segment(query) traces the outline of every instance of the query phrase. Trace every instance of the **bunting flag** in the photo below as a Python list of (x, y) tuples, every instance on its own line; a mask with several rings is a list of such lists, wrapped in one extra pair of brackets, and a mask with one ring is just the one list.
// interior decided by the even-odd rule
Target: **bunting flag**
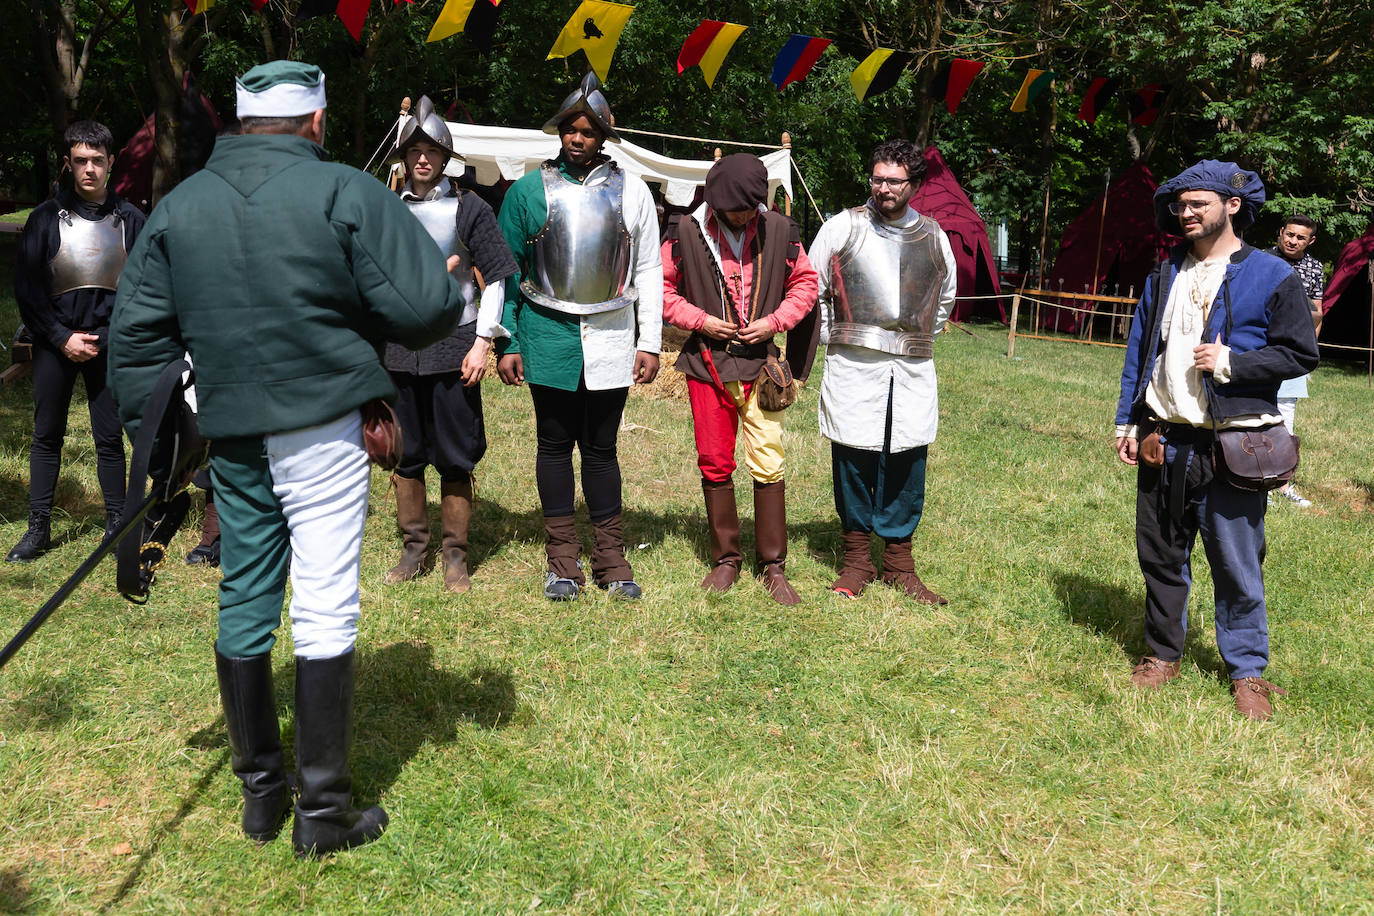
[(929, 93), (932, 98), (943, 99), (950, 114), (954, 114), (974, 78), (984, 67), (983, 63), (960, 58), (956, 58), (940, 69), (930, 87)]
[(1105, 108), (1108, 102), (1116, 95), (1118, 88), (1118, 80), (1110, 78), (1097, 77), (1092, 80), (1086, 93), (1077, 115), (1078, 119), (1085, 121), (1091, 124), (1095, 123), (1096, 118)]
[(501, 0), (447, 0), (425, 40), (428, 43), (442, 40), (460, 32), (465, 32), (470, 40), (485, 54), (489, 55)]
[(1132, 123), (1144, 126), (1150, 126), (1155, 121), (1160, 113), (1163, 101), (1169, 89), (1167, 84), (1152, 83), (1143, 87), (1132, 95), (1129, 100)]
[(1029, 69), (1017, 94), (1010, 107), (1011, 112), (1024, 112), (1030, 103), (1052, 85), (1053, 81), (1057, 74), (1055, 72), (1036, 69)]
[[(215, 5), (215, 0), (184, 0), (185, 4), (193, 15), (196, 14), (204, 13)], [(263, 0), (263, 4), (267, 1)]]
[(780, 92), (789, 84), (800, 81), (806, 77), (821, 55), (832, 42), (828, 39), (793, 33), (775, 57), (774, 66), (770, 78)]
[(880, 48), (875, 50), (855, 69), (850, 78), (851, 85), (858, 100), (862, 102), (866, 97), (876, 95), (894, 86), (897, 82), (901, 74), (913, 58), (913, 54), (890, 49)]
[(251, 5), (254, 10), (261, 10), (266, 4), (269, 0), (250, 0)]
[(712, 87), (715, 77), (736, 40), (746, 28), (745, 26), (716, 20), (703, 20), (683, 43), (677, 62), (677, 70), (680, 75), (691, 66), (699, 66), (708, 87)]
[(336, 14), (355, 41), (361, 41), (361, 33), (367, 14), (370, 0), (301, 0), (297, 13), (297, 19), (302, 20), (332, 13)]
[(582, 49), (595, 74), (604, 82), (620, 35), (634, 10), (633, 6), (599, 0), (584, 0), (564, 26), (546, 58), (566, 57), (578, 49)]

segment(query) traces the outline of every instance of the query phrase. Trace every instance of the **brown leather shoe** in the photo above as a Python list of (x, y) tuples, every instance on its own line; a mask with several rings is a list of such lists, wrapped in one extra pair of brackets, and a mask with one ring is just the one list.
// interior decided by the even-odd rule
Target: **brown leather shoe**
[(795, 606), (801, 602), (800, 596), (786, 578), (785, 571), (787, 544), (785, 505), (785, 482), (779, 481), (771, 484), (754, 483), (755, 531), (756, 555), (763, 584), (775, 601), (785, 606)]
[(927, 587), (914, 570), (914, 560), (912, 554), (911, 537), (898, 540), (886, 539), (882, 561), (882, 581), (904, 592), (919, 603), (935, 605), (948, 605), (948, 600)]
[(441, 551), (444, 573), (444, 583), (447, 590), (454, 593), (466, 592), (471, 586), (466, 562), (473, 498), (472, 480), (469, 478), (463, 481), (441, 482), (442, 547)]
[(844, 530), (843, 535), (843, 554), (840, 575), (832, 585), (831, 590), (850, 598), (860, 597), (867, 584), (877, 580), (878, 574), (871, 557), (870, 536), (869, 532)]
[(1181, 661), (1168, 662), (1153, 656), (1147, 656), (1131, 671), (1132, 684), (1141, 689), (1158, 690), (1170, 681), (1178, 677), (1181, 669)]
[(1269, 698), (1271, 693), (1287, 696), (1287, 691), (1258, 677), (1232, 679), (1232, 687), (1235, 707), (1242, 715), (1257, 721), (1268, 721), (1274, 712)]
[(403, 582), (416, 578), (429, 568), (430, 558), (428, 551), (430, 536), (429, 520), (427, 515), (425, 482), (423, 478), (412, 479), (393, 475), (397, 512), (397, 523), (402, 535), (402, 552), (397, 564), (386, 573), (385, 582), (391, 584)]
[(733, 479), (715, 483), (704, 479), (702, 483), (710, 541), (710, 550), (713, 566), (700, 585), (708, 591), (724, 592), (730, 589), (738, 578), (742, 559), (740, 544), (740, 528)]

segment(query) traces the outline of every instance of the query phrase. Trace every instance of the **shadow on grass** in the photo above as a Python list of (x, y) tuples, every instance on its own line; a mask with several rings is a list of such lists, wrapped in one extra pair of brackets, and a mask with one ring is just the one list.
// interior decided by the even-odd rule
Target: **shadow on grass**
[[(1143, 633), (1143, 606), (1141, 593), (1074, 573), (1060, 570), (1053, 575), (1054, 588), (1065, 617), (1075, 624), (1119, 644), (1127, 660), (1132, 664), (1150, 652)], [(1195, 620), (1190, 620), (1184, 654), (1185, 659), (1191, 660), (1199, 669), (1229, 682), (1224, 664), (1214, 648), (1196, 646), (1198, 628)]]
[(1374, 481), (1364, 479), (1356, 478), (1352, 480), (1353, 486), (1362, 494), (1367, 502), (1374, 502)]
[(0, 913), (9, 914), (16, 914), (30, 912), (30, 891), (24, 872), (18, 868), (7, 867), (0, 870)]
[[(138, 883), (147, 865), (157, 857), (162, 842), (177, 831), (184, 820), (200, 803), (207, 790), (229, 762), (229, 752), (226, 746), (201, 776), (197, 779), (183, 799), (177, 811), (153, 832), (112, 897), (99, 910), (100, 914), (110, 912), (120, 905), (128, 894)], [(187, 741), (188, 746), (203, 746), (211, 742), (210, 733), (216, 729), (223, 732), (223, 719), (219, 718), (215, 724), (201, 729)]]
[(8, 703), (0, 722), (4, 727), (27, 731), (51, 731), (60, 729), (73, 722), (90, 718), (96, 713), (86, 700), (88, 692), (83, 681), (70, 675), (51, 676), (45, 672), (26, 678), (31, 682)]
[(426, 744), (448, 744), (456, 738), (459, 727), (466, 722), (489, 730), (510, 724), (518, 702), (512, 673), (480, 664), (459, 673), (434, 666), (432, 647), (418, 643), (398, 643), (376, 650), (361, 652), (358, 659), (352, 761), (359, 788), (370, 797), (380, 796), (395, 782), (405, 764)]

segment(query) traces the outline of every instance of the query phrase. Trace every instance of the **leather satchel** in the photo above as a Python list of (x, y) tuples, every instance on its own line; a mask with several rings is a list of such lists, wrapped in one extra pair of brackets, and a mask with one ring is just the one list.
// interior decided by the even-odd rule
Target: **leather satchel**
[(393, 471), (400, 462), (403, 451), (403, 440), (401, 428), (392, 406), (383, 399), (377, 398), (364, 403), (360, 409), (363, 428), (364, 446), (370, 460), (386, 471)]
[(756, 383), (758, 406), (765, 411), (774, 412), (782, 411), (797, 400), (797, 385), (787, 361), (770, 354), (766, 359)]
[(1213, 452), (1216, 475), (1224, 481), (1239, 489), (1250, 491), (1266, 491), (1280, 488), (1292, 480), (1299, 462), (1299, 440), (1283, 423), (1263, 428), (1217, 430)]

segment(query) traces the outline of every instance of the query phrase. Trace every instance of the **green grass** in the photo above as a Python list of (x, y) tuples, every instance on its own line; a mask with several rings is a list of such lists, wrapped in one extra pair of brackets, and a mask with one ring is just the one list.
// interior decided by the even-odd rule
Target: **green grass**
[(17, 224), (21, 226), (26, 222), (33, 208), (29, 207), (3, 214), (0, 214), (0, 222)]
[[(878, 586), (853, 603), (827, 593), (839, 548), (825, 443), (816, 433), (814, 379), (787, 417), (791, 574), (806, 601), (795, 610), (776, 607), (750, 577), (725, 597), (700, 593), (706, 544), (686, 402), (631, 398), (621, 439), (629, 545), (645, 600), (615, 604), (593, 589), (573, 605), (540, 600), (543, 564), (528, 393), (484, 384), (491, 449), (480, 470), (472, 592), (448, 598), (437, 575), (396, 587), (380, 584), (397, 546), (383, 475), (376, 473), (365, 555), (354, 763), (359, 799), (387, 806), (393, 824), (381, 841), (316, 865), (295, 862), (285, 837), (261, 849), (243, 839), (212, 667), (216, 573), (170, 563), (146, 608), (121, 601), (105, 568), (79, 591), (0, 676), (0, 912), (981, 913), (1374, 913), (1374, 856), (1368, 845), (1374, 791), (1371, 597), (1371, 394), (1360, 371), (1323, 366), (1298, 414), (1305, 455), (1299, 483), (1317, 507), (1269, 513), (1268, 581), (1274, 657), (1267, 677), (1292, 691), (1263, 726), (1234, 716), (1210, 625), (1210, 580), (1201, 561), (1183, 678), (1155, 696), (1136, 694), (1127, 677), (1141, 644), (1141, 584), (1132, 549), (1133, 479), (1109, 445), (1121, 351), (1024, 340), (1008, 361), (1001, 329), (975, 325), (976, 339), (954, 331), (937, 342), (942, 430), (930, 453), (928, 509), (916, 539), (918, 571), (953, 603), (940, 610), (913, 605)], [(7, 638), (96, 544), (101, 521), (88, 423), (75, 410), (59, 497), (61, 546), (38, 564), (0, 569), (0, 630)], [(27, 381), (0, 392), (0, 550), (23, 532), (30, 394)], [(275, 657), (279, 705), (289, 737), (292, 677), (287, 627)], [(172, 552), (183, 555), (196, 537), (184, 532)], [(740, 481), (746, 533), (752, 513)]]

